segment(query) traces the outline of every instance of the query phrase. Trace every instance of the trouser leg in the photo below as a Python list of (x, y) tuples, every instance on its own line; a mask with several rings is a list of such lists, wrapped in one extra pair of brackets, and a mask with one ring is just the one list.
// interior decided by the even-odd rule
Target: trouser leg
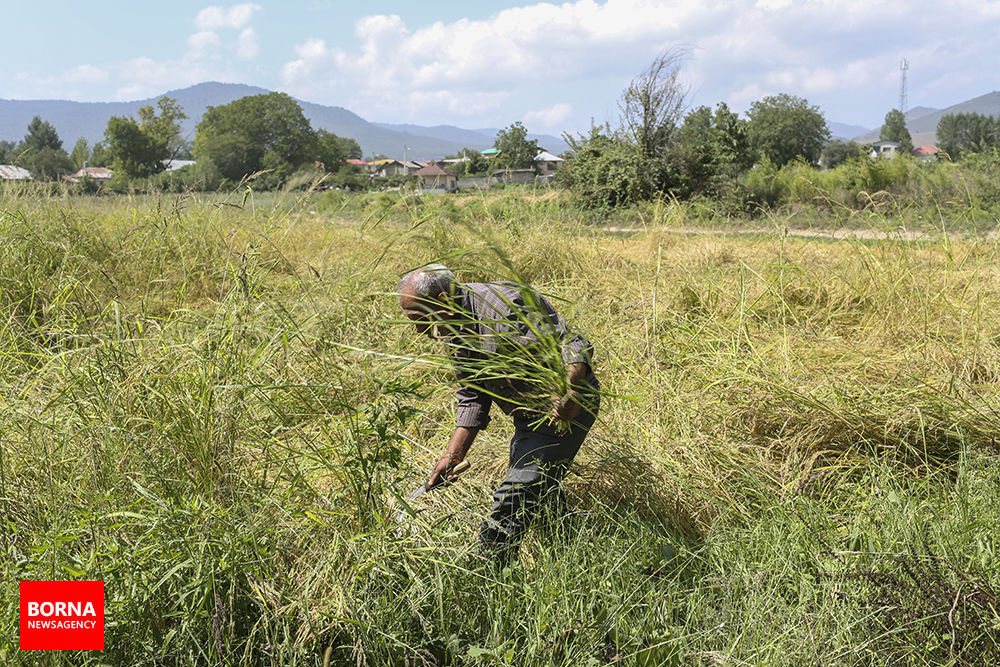
[(515, 432), (511, 442), (510, 465), (507, 475), (494, 494), (494, 503), (490, 515), (483, 523), (479, 538), (481, 544), (489, 553), (505, 561), (514, 555), (524, 532), (536, 516), (542, 503), (560, 491), (560, 484), (595, 418), (593, 414), (583, 413), (568, 433), (559, 433), (551, 426), (543, 425), (532, 428), (527, 421), (515, 419)]

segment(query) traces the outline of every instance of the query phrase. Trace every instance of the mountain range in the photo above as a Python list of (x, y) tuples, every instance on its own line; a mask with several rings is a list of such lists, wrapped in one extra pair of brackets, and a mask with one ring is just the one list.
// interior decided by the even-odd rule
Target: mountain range
[[(449, 125), (427, 126), (370, 122), (343, 107), (324, 105), (298, 100), (305, 114), (315, 129), (323, 129), (358, 141), (365, 157), (380, 155), (398, 159), (430, 160), (460, 153), (463, 148), (483, 149), (491, 146), (498, 131), (494, 128), (465, 129)], [(80, 136), (92, 144), (102, 139), (110, 116), (135, 116), (140, 107), (155, 104), (162, 94), (148, 99), (126, 102), (78, 102), (59, 100), (0, 100), (0, 140), (19, 141), (24, 135), (28, 124), (36, 114), (53, 124), (68, 151)], [(176, 100), (190, 118), (182, 122), (182, 132), (188, 138), (193, 138), (195, 128), (206, 108), (229, 103), (244, 96), (269, 93), (267, 89), (241, 84), (207, 82), (181, 89), (169, 91), (163, 94)], [(945, 114), (974, 112), (1000, 117), (1000, 92), (993, 92), (941, 109), (920, 106), (908, 110), (906, 120), (915, 145), (936, 143), (936, 124)], [(866, 141), (878, 140), (880, 127), (870, 128), (831, 121), (828, 125), (834, 137)], [(551, 135), (529, 134), (543, 149), (559, 154), (568, 148), (564, 140)]]
[[(175, 99), (189, 117), (181, 123), (184, 137), (193, 138), (195, 128), (207, 107), (223, 105), (245, 96), (269, 93), (267, 89), (241, 84), (208, 82), (172, 91), (148, 99), (126, 102), (78, 102), (59, 100), (0, 100), (0, 140), (18, 141), (24, 137), (28, 123), (37, 115), (54, 125), (68, 151), (80, 136), (92, 144), (102, 139), (110, 116), (135, 116), (140, 107), (154, 104), (164, 95)], [(405, 158), (420, 160), (438, 159), (458, 153), (464, 148), (484, 149), (492, 146), (498, 129), (469, 130), (447, 125), (430, 127), (373, 123), (340, 106), (329, 106), (297, 100), (314, 129), (323, 129), (358, 141), (366, 158), (378, 154), (397, 159)], [(548, 135), (528, 134), (529, 138), (536, 139), (541, 147), (555, 153), (564, 152), (568, 147), (562, 139)]]

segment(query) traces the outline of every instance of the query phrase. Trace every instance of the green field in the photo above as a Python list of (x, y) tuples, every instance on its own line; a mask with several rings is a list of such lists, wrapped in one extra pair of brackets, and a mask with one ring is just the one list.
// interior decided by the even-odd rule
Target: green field
[[(705, 206), (657, 203), (612, 217), (575, 211), (559, 193), (511, 190), (452, 198), (340, 193), (59, 197), (14, 188), (0, 194), (0, 540), (3, 550), (0, 662), (17, 664), (424, 665), (747, 665), (992, 664), (1000, 658), (1000, 247), (994, 239), (950, 235), (933, 219), (919, 238), (828, 240), (787, 235), (781, 229), (816, 226), (788, 213), (748, 221), (716, 219)], [(395, 537), (394, 498), (422, 482), (452, 430), (454, 384), (437, 348), (403, 325), (392, 291), (403, 272), (432, 260), (446, 261), (465, 281), (517, 277), (549, 294), (564, 317), (594, 342), (605, 408), (567, 480), (570, 513), (550, 517), (530, 532), (515, 566), (499, 570), (480, 560), (473, 541), (504, 469), (511, 423), (500, 414), (471, 450), (472, 471), (453, 487), (429, 495), (404, 537)], [(17, 649), (19, 579), (104, 579), (108, 630), (104, 653), (20, 653)], [(850, 225), (879, 232), (916, 227), (903, 211), (868, 210)], [(751, 233), (687, 233), (691, 229), (754, 229)]]

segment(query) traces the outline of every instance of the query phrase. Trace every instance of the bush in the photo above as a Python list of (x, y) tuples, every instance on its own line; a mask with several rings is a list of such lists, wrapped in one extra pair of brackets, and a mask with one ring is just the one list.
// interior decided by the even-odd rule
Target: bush
[(167, 192), (200, 191), (217, 191), (223, 188), (226, 182), (214, 163), (207, 159), (203, 159), (192, 165), (187, 165), (176, 170), (160, 174), (147, 182), (154, 188)]
[(575, 153), (567, 168), (557, 173), (557, 182), (569, 187), (579, 199), (583, 208), (596, 209), (610, 208), (635, 204), (649, 196), (646, 181), (650, 166), (636, 148), (620, 140), (601, 134), (597, 127)]
[(100, 185), (92, 178), (88, 175), (84, 175), (76, 183), (71, 186), (70, 190), (73, 194), (84, 195), (96, 194), (100, 189)]
[(849, 193), (855, 205), (863, 205), (868, 196), (880, 191), (897, 191), (908, 183), (910, 176), (910, 171), (916, 166), (914, 161), (902, 156), (891, 159), (877, 158), (855, 158), (847, 160), (843, 165), (835, 170), (839, 187)]

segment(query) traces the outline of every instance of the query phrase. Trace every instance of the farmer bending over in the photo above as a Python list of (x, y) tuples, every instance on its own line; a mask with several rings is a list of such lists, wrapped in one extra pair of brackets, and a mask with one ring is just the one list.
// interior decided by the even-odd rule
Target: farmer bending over
[(599, 404), (598, 383), (591, 366), (592, 347), (586, 340), (570, 332), (564, 320), (540, 294), (530, 288), (509, 282), (459, 284), (451, 271), (437, 263), (408, 273), (399, 284), (400, 304), (405, 315), (421, 333), (448, 344), (458, 377), (456, 428), (425, 486), (429, 488), (455, 478), (450, 471), (465, 458), (478, 433), (490, 423), (490, 408), (495, 403), (514, 420), (507, 475), (495, 493), (491, 515), (483, 522), (478, 540), (487, 552), (505, 562), (515, 555), (523, 532), (537, 513), (543, 497), (558, 486), (597, 416)]

